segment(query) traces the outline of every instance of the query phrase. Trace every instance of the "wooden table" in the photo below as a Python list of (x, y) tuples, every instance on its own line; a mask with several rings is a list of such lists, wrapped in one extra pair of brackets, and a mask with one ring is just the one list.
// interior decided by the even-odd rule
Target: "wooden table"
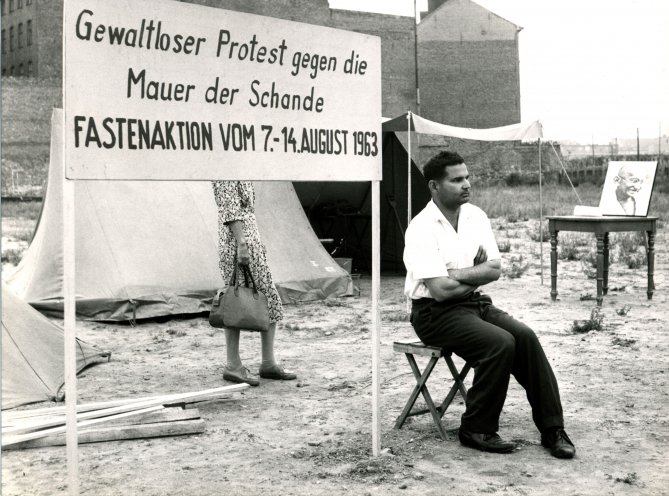
[(549, 223), (549, 228), (551, 248), (551, 299), (555, 301), (557, 297), (557, 257), (558, 231), (593, 232), (597, 240), (597, 305), (601, 306), (603, 298), (607, 293), (608, 289), (609, 247), (609, 232), (642, 231), (647, 232), (647, 259), (648, 263), (647, 282), (647, 295), (648, 299), (652, 298), (654, 287), (653, 275), (654, 271), (654, 245), (657, 221), (657, 217), (636, 217), (614, 216), (591, 217), (583, 216), (547, 216)]

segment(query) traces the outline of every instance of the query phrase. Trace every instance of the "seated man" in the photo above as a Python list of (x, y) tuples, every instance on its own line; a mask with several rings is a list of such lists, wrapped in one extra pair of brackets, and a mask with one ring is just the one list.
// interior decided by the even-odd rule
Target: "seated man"
[(410, 223), (405, 236), (404, 262), (407, 269), (405, 292), (412, 300), (411, 322), (418, 336), (425, 344), (449, 349), (475, 367), (473, 383), (468, 393), (465, 412), (462, 416), (459, 437), (461, 444), (485, 451), (503, 453), (513, 451), (516, 447), (513, 443), (502, 440), (498, 434), (499, 418), (504, 403), (511, 373), (525, 389), (532, 411), (534, 422), (540, 431), (542, 444), (557, 458), (573, 458), (576, 449), (564, 430), (562, 408), (556, 379), (536, 335), (530, 328), (494, 306), (491, 298), (478, 291), (480, 286), (499, 279), (501, 271), (500, 256), (488, 218), (482, 210), (470, 203), (470, 186), (468, 170), (461, 156), (452, 152), (441, 152), (425, 164), (423, 173), (433, 199)]

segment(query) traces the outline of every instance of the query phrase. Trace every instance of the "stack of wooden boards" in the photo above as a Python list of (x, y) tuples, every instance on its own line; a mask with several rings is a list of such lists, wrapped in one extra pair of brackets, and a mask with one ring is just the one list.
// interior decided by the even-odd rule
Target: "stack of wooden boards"
[[(196, 434), (204, 432), (204, 420), (200, 418), (199, 409), (192, 407), (197, 403), (228, 398), (233, 394), (249, 387), (247, 383), (228, 386), (195, 392), (128, 399), (77, 405), (77, 431), (79, 444), (105, 441)], [(27, 410), (2, 412), (2, 449), (18, 449), (61, 445), (65, 445), (66, 419), (66, 411), (64, 406)]]

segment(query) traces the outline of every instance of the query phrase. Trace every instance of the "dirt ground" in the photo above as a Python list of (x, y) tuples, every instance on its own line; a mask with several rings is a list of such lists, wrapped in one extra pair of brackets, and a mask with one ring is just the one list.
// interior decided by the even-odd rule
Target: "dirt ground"
[[(667, 234), (661, 230), (656, 241), (655, 296), (649, 301), (646, 297), (646, 267), (634, 270), (615, 262), (611, 267), (609, 290), (602, 307), (604, 329), (583, 333), (572, 333), (573, 320), (587, 320), (594, 305), (595, 281), (588, 278), (580, 261), (559, 261), (558, 302), (550, 299), (549, 243), (543, 245), (544, 271), (541, 285), (539, 244), (530, 240), (530, 223), (501, 224), (495, 220), (499, 243), (508, 237), (512, 251), (503, 254), (507, 271), (520, 254), (531, 265), (519, 279), (505, 276), (485, 289), (497, 305), (536, 329), (560, 383), (567, 431), (577, 446), (576, 459), (556, 460), (541, 446), (523, 390), (513, 379), (501, 419), (500, 435), (518, 442), (519, 449), (508, 455), (482, 453), (459, 445), (457, 431), (464, 404), (457, 400), (442, 419), (449, 438), (442, 442), (428, 415), (411, 418), (402, 430), (392, 429), (415, 380), (404, 357), (392, 351), (392, 341), (415, 337), (406, 317), (401, 277), (382, 277), (381, 394), (381, 457), (372, 457), (370, 278), (362, 277), (359, 296), (289, 306), (277, 342), (277, 354), (286, 366), (299, 374), (298, 382), (265, 381), (229, 400), (203, 403), (198, 407), (207, 427), (202, 435), (85, 444), (79, 447), (80, 493), (90, 495), (282, 495), (466, 495), (479, 493), (521, 495), (669, 495), (668, 457), (665, 450), (669, 439), (669, 364)], [(127, 325), (78, 322), (79, 338), (113, 352), (112, 361), (89, 368), (78, 377), (79, 403), (173, 392), (194, 391), (221, 386), (225, 351), (223, 332), (210, 327), (204, 317)], [(67, 494), (65, 447), (2, 452), (2, 495), (10, 496)], [(242, 357), (252, 370), (259, 366), (259, 336), (248, 332), (242, 339)], [(429, 384), (433, 397), (440, 399), (447, 389), (444, 362), (437, 366)]]

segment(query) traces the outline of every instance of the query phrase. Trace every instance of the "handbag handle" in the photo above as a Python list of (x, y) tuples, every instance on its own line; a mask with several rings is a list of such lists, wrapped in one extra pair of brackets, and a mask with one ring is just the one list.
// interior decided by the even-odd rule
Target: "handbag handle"
[[(258, 291), (256, 284), (249, 267), (246, 264), (242, 266), (242, 273), (244, 277), (244, 286), (248, 288), (248, 287), (252, 287), (253, 293), (255, 298), (257, 299)], [(229, 286), (232, 286), (234, 289), (235, 295), (238, 295), (238, 289), (241, 283), (240, 279), (237, 274), (238, 266), (235, 259), (234, 267)], [(251, 286), (249, 286), (249, 279), (251, 282)]]

